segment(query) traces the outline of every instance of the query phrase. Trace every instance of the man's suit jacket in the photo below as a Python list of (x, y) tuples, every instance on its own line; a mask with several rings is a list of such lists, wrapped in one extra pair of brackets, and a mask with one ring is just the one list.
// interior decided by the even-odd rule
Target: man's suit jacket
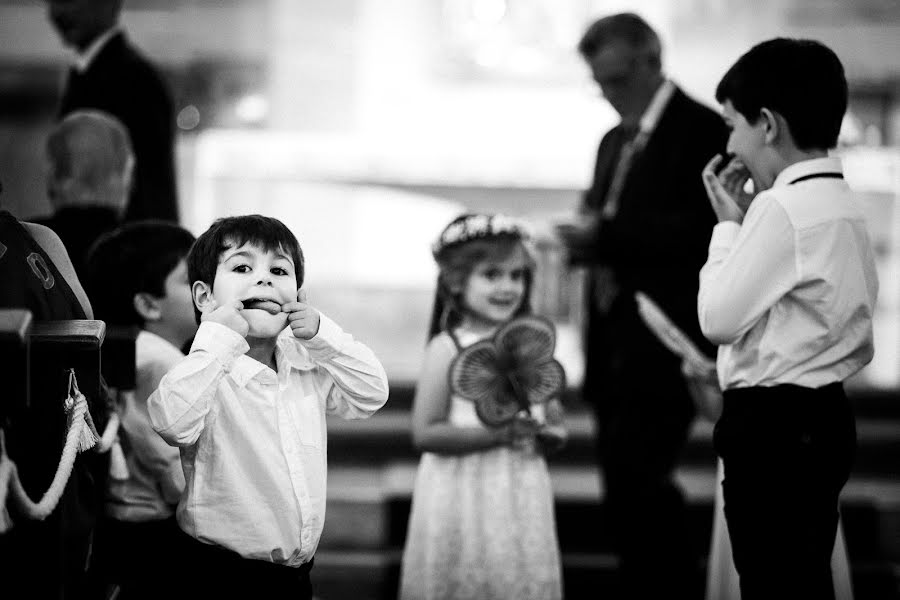
[[(696, 309), (699, 271), (705, 261), (712, 228), (716, 221), (701, 179), (701, 171), (711, 157), (724, 151), (727, 133), (721, 117), (711, 109), (693, 100), (676, 88), (643, 150), (634, 157), (622, 187), (616, 216), (601, 224), (587, 264), (609, 266), (622, 289), (606, 316), (589, 307), (587, 389), (599, 377), (610, 377), (609, 365), (640, 361), (641, 365), (625, 366), (624, 372), (630, 376), (662, 362), (668, 365), (667, 372), (676, 363), (674, 356), (652, 337), (637, 317), (633, 294), (638, 290), (647, 294), (711, 357), (715, 350), (700, 333)], [(622, 128), (618, 125), (605, 135), (599, 147), (593, 184), (584, 196), (585, 210), (596, 211), (602, 209), (623, 138)]]
[(78, 109), (95, 109), (107, 112), (118, 118), (128, 130), (134, 150), (136, 161), (133, 186), (125, 216), (128, 221), (150, 218), (178, 221), (178, 215), (174, 154), (175, 121), (172, 100), (163, 79), (153, 65), (129, 44), (124, 34), (120, 32), (113, 36), (101, 50), (84, 73), (71, 72), (62, 99), (59, 114), (61, 118)]

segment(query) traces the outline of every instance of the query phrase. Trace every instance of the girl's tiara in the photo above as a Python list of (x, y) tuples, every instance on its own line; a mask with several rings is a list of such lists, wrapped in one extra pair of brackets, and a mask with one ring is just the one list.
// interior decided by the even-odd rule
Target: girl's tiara
[(457, 218), (447, 226), (432, 246), (432, 252), (435, 257), (439, 256), (446, 248), (473, 240), (502, 236), (516, 237), (526, 241), (530, 237), (524, 223), (505, 215), (467, 214)]

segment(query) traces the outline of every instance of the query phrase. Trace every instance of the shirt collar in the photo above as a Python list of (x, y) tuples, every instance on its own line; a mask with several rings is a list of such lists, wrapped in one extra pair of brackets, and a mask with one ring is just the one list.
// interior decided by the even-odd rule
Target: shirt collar
[(74, 58), (74, 66), (79, 73), (85, 72), (90, 65), (112, 37), (121, 32), (121, 26), (115, 25), (100, 35), (82, 52), (76, 52)]
[(773, 183), (772, 188), (776, 187), (789, 185), (794, 181), (799, 178), (811, 175), (833, 173), (843, 174), (843, 168), (839, 157), (828, 157), (805, 160), (795, 163), (787, 167), (779, 173)]
[(246, 387), (250, 380), (257, 378), (262, 382), (273, 383), (280, 380), (284, 381), (291, 370), (313, 370), (314, 365), (307, 352), (293, 337), (290, 328), (287, 328), (279, 337), (276, 343), (275, 354), (276, 365), (278, 370), (277, 374), (260, 362), (245, 355), (238, 357), (231, 368), (230, 375), (235, 384), (239, 387)]
[(675, 84), (670, 80), (666, 79), (658, 88), (642, 116), (639, 122), (639, 131), (649, 134), (654, 130), (660, 118), (675, 90)]

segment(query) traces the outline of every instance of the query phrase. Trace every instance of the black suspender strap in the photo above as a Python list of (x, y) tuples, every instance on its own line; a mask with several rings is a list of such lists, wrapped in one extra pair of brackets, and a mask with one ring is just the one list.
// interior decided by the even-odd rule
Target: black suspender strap
[(823, 173), (814, 173), (799, 177), (789, 182), (789, 185), (808, 180), (813, 179), (820, 178), (843, 179), (843, 174), (839, 172), (825, 172)]

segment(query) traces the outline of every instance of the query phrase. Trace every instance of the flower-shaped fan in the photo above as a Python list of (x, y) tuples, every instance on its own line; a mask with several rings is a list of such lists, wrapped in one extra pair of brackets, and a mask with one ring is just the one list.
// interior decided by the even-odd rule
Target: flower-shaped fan
[(555, 343), (555, 328), (548, 320), (533, 315), (514, 319), (499, 329), (492, 339), (478, 342), (462, 350), (451, 364), (449, 378), (451, 392), (474, 402), (478, 416), (487, 426), (498, 427), (512, 421), (516, 414), (523, 410), (530, 415), (530, 406), (543, 403), (562, 392), (565, 384), (565, 375), (562, 365), (553, 358)]

